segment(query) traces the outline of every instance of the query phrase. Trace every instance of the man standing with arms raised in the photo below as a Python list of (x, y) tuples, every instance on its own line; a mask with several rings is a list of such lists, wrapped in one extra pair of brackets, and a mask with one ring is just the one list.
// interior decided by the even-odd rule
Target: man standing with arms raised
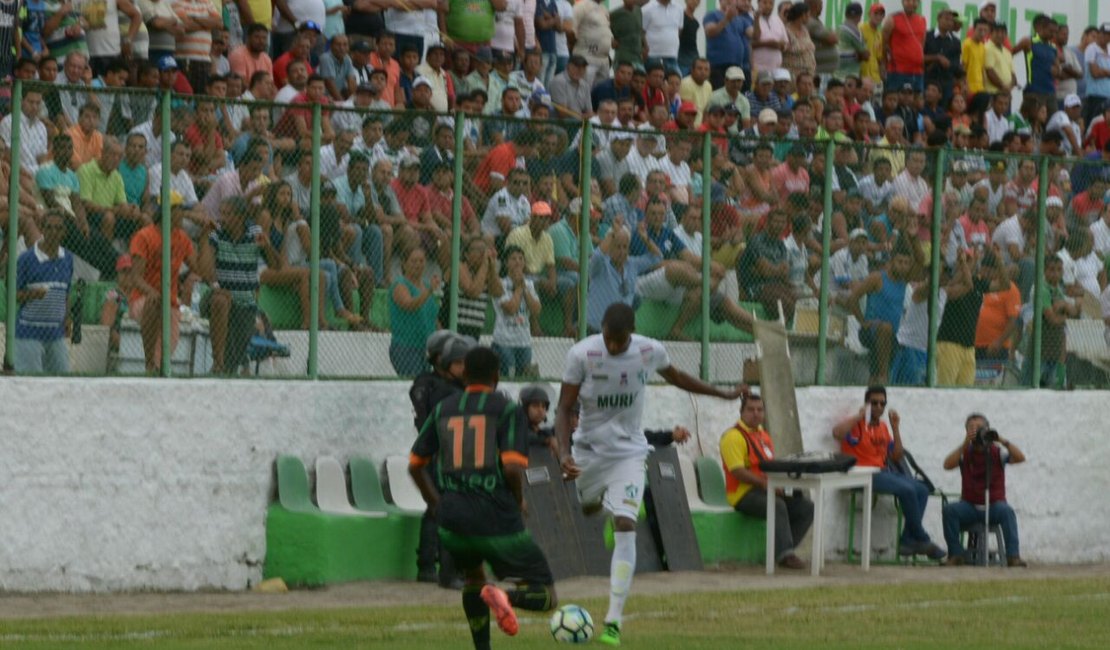
[[(641, 422), (648, 380), (653, 372), (658, 372), (665, 381), (686, 391), (731, 400), (747, 393), (746, 385), (723, 391), (673, 367), (661, 342), (635, 334), (635, 311), (624, 303), (615, 303), (608, 307), (602, 320), (602, 333), (582, 340), (568, 351), (556, 416), (555, 427), (562, 468), (567, 479), (575, 479), (580, 501), (586, 514), (597, 513), (603, 506), (614, 519), (614, 547), (611, 564), (609, 609), (604, 619), (604, 629), (598, 640), (607, 645), (620, 646), (621, 617), (631, 584), (636, 561), (635, 526), (643, 496), (645, 462), (650, 447), (643, 433)], [(572, 449), (570, 423), (581, 398), (581, 414)]]

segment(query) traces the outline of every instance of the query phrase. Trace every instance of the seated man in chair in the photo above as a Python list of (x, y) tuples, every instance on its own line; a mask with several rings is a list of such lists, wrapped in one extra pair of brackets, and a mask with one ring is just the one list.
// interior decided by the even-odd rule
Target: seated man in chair
[[(764, 408), (761, 396), (749, 393), (742, 401), (739, 422), (721, 436), (720, 447), (722, 461), (726, 474), (726, 493), (729, 504), (738, 511), (753, 517), (765, 518), (767, 511), (767, 477), (760, 468), (760, 463), (774, 458), (774, 446), (770, 436), (763, 427)], [(814, 504), (797, 491), (788, 498), (779, 490), (773, 497), (776, 501), (775, 530), (775, 557), (780, 567), (804, 570), (805, 564), (795, 553), (795, 547), (810, 529), (814, 514)]]
[[(1016, 515), (1006, 500), (1005, 485), (1005, 465), (1025, 462), (1024, 453), (1007, 439), (1001, 438), (990, 426), (985, 416), (976, 413), (968, 416), (965, 423), (965, 437), (962, 443), (945, 458), (943, 465), (946, 470), (961, 469), (961, 500), (946, 504), (943, 509), (944, 534), (948, 548), (947, 565), (962, 565), (968, 560), (960, 540), (961, 528), (984, 521), (984, 514), (989, 514), (989, 522), (1000, 526), (1003, 538), (1008, 567), (1027, 567), (1020, 553)], [(990, 500), (989, 513), (983, 513), (988, 486)], [(989, 485), (987, 475), (987, 464), (992, 465)]]

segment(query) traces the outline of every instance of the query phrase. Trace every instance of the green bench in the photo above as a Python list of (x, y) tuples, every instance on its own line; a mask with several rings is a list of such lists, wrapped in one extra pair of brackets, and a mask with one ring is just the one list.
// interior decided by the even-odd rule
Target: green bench
[(724, 473), (719, 461), (710, 457), (700, 457), (695, 462), (697, 478), (701, 500), (707, 505), (722, 510), (718, 511), (692, 511), (691, 514), (703, 562), (707, 565), (729, 562), (761, 564), (765, 561), (766, 537), (766, 521), (737, 512), (730, 507), (727, 500)]
[(376, 466), (367, 458), (352, 459), (350, 466), (351, 485), (356, 508), (372, 512), (385, 512), (387, 516), (374, 518), (323, 513), (312, 501), (308, 475), (300, 459), (293, 456), (279, 456), (275, 463), (278, 487), (278, 499), (268, 507), (266, 519), (266, 535), (267, 547), (262, 576), (267, 579), (279, 577), (292, 586), (319, 586), (361, 580), (416, 579), (415, 551), (419, 540), (420, 518), (401, 514), (385, 502)]

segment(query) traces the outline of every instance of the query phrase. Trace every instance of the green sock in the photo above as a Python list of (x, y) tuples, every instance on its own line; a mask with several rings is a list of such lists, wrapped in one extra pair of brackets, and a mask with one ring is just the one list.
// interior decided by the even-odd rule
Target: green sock
[(551, 591), (549, 587), (544, 585), (533, 585), (523, 584), (512, 590), (508, 591), (508, 597), (510, 602), (514, 608), (532, 611), (548, 611), (551, 607)]
[(463, 609), (468, 621), (475, 650), (490, 650), (490, 614), (488, 606), (482, 600), (480, 594), (482, 585), (468, 585), (463, 588), (462, 597)]

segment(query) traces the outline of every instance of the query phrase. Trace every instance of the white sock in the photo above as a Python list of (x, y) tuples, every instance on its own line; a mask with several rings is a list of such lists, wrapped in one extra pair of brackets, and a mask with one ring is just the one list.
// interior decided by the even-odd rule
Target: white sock
[(636, 534), (633, 530), (629, 532), (614, 532), (614, 547), (611, 564), (609, 609), (604, 622), (615, 622), (619, 624), (622, 619), (624, 605), (629, 593), (636, 564)]

